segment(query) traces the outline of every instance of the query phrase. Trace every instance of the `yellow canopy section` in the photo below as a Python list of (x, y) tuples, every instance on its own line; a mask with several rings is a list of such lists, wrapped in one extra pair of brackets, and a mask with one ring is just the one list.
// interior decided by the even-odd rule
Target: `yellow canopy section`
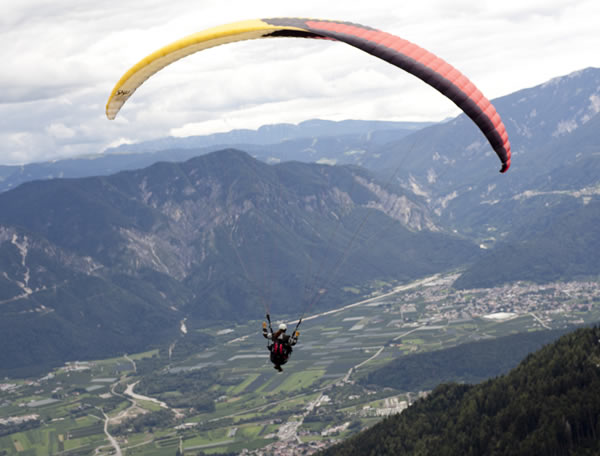
[(297, 30), (301, 31), (304, 29), (287, 26), (278, 26), (269, 24), (261, 20), (246, 20), (211, 28), (176, 41), (160, 49), (141, 60), (124, 74), (114, 87), (106, 105), (106, 114), (109, 119), (114, 119), (125, 102), (146, 80), (166, 66), (182, 58), (199, 51), (220, 45), (244, 40), (257, 39), (278, 30)]

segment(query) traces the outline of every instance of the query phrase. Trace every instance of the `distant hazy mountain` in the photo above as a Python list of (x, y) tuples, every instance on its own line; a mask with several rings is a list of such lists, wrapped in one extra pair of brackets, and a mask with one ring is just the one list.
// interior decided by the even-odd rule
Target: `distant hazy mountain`
[(152, 152), (165, 150), (194, 149), (210, 146), (235, 145), (261, 145), (274, 144), (306, 138), (321, 138), (345, 136), (359, 136), (366, 137), (381, 132), (381, 137), (376, 139), (381, 142), (386, 140), (386, 135), (393, 137), (404, 136), (431, 124), (430, 122), (407, 122), (351, 120), (337, 121), (315, 119), (302, 122), (297, 125), (291, 124), (280, 124), (266, 125), (254, 130), (242, 129), (202, 136), (195, 136), (184, 138), (166, 138), (134, 144), (123, 145), (106, 151), (108, 153)]
[(0, 364), (4, 369), (76, 358), (98, 357), (141, 349), (172, 338), (184, 316), (193, 324), (209, 324), (210, 320), (261, 318), (267, 303), (274, 313), (296, 314), (346, 302), (355, 297), (347, 286), (367, 294), (374, 279), (408, 280), (473, 261), (479, 250), (470, 242), (445, 234), (432, 220), (421, 199), (399, 188), (386, 187), (363, 169), (293, 162), (270, 166), (238, 151), (224, 150), (180, 163), (159, 163), (141, 170), (122, 172), (111, 176), (29, 182), (0, 195), (0, 344)]
[(141, 169), (159, 161), (178, 162), (213, 151), (233, 147), (246, 151), (256, 158), (269, 163), (294, 160), (308, 162), (361, 164), (364, 157), (369, 155), (371, 150), (387, 142), (396, 140), (433, 123), (421, 122), (398, 122), (349, 120), (337, 122), (324, 120), (308, 120), (297, 125), (289, 124), (264, 125), (257, 130), (236, 130), (226, 133), (180, 138), (169, 137), (133, 144), (125, 144), (95, 155), (16, 166), (0, 166), (0, 192), (14, 188), (24, 182), (42, 179), (97, 176), (113, 174), (119, 171)]

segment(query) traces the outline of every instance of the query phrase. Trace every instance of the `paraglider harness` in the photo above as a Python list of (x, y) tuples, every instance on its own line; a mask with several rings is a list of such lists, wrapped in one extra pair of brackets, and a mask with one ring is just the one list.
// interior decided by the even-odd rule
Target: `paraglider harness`
[[(286, 363), (292, 351), (292, 346), (288, 343), (289, 339), (293, 337), (297, 338), (299, 334), (298, 329), (303, 319), (300, 319), (297, 324), (292, 333), (292, 336), (287, 335), (287, 338), (283, 341), (278, 339), (272, 340), (270, 342), (267, 346), (270, 352), (270, 361), (279, 366)], [(274, 334), (269, 313), (266, 316), (271, 335)]]
[(284, 343), (277, 340), (269, 346), (271, 353), (271, 360), (275, 363), (279, 365), (285, 364), (288, 358), (292, 351), (292, 348), (288, 346)]

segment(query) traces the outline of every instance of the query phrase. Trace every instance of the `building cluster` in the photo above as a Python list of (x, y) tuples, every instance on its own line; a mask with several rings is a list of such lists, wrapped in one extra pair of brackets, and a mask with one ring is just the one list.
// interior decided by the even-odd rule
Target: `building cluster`
[(407, 401), (401, 400), (397, 397), (393, 397), (385, 399), (383, 407), (373, 407), (369, 405), (364, 406), (360, 413), (361, 416), (381, 416), (383, 417), (401, 413), (402, 411), (406, 409), (409, 405)]
[(36, 414), (31, 414), (27, 415), (19, 416), (14, 416), (10, 417), (0, 418), (0, 426), (13, 425), (18, 425), (30, 421), (39, 420), (40, 416)]
[(65, 363), (65, 365), (63, 369), (65, 372), (74, 372), (90, 370), (91, 368), (94, 364), (89, 362), (75, 361), (73, 362), (69, 362)]
[(324, 440), (322, 441), (313, 441), (304, 443), (300, 442), (295, 442), (277, 441), (264, 448), (257, 450), (249, 450), (245, 449), (239, 454), (246, 456), (307, 456), (315, 454), (331, 446), (333, 442), (328, 440)]
[(4, 383), (0, 384), (0, 392), (8, 392), (16, 390), (19, 386), (18, 384), (10, 383)]
[(397, 301), (402, 319), (397, 324), (406, 323), (414, 315), (422, 325), (422, 320), (437, 321), (443, 319), (452, 322), (462, 322), (474, 318), (482, 318), (492, 315), (502, 314), (506, 317), (535, 313), (541, 323), (550, 322), (555, 315), (590, 311), (596, 306), (600, 306), (600, 285), (595, 282), (588, 281), (584, 282), (559, 282), (544, 284), (537, 284), (520, 282), (487, 289), (455, 290), (449, 287), (450, 283), (438, 283), (399, 296)]

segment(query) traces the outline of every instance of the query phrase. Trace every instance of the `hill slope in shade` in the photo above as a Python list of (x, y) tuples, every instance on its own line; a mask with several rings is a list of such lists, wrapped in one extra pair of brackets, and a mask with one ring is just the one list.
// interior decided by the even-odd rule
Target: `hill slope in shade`
[(391, 417), (337, 446), (320, 453), (325, 456), (424, 455), (528, 455), (591, 455), (600, 453), (598, 430), (600, 422), (600, 330), (596, 328), (578, 330), (526, 357), (522, 363), (508, 374), (475, 386), (455, 384), (440, 385), (426, 398), (418, 401), (401, 414)]

